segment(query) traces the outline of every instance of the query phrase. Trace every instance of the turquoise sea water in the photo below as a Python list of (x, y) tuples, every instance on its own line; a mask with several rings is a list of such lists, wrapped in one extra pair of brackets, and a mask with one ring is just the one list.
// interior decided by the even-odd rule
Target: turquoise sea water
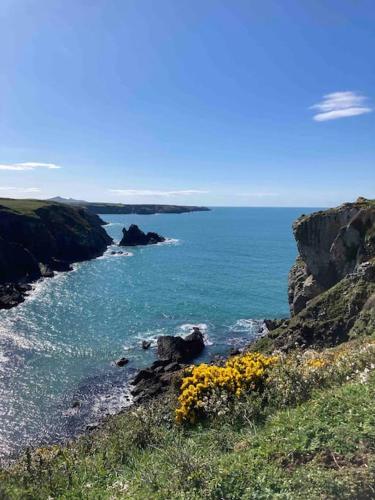
[[(123, 227), (135, 222), (144, 230), (155, 231), (171, 239), (164, 244), (129, 249), (129, 256), (111, 255), (111, 247), (103, 257), (76, 265), (74, 271), (38, 283), (34, 293), (23, 304), (9, 311), (0, 311), (0, 454), (8, 455), (27, 445), (64, 438), (82, 430), (90, 423), (128, 404), (128, 379), (136, 369), (151, 362), (155, 356), (155, 350), (143, 351), (140, 346), (141, 339), (155, 340), (161, 334), (187, 334), (192, 325), (200, 325), (206, 336), (207, 348), (203, 358), (207, 359), (236, 345), (243, 345), (262, 329), (261, 318), (288, 316), (287, 275), (297, 253), (291, 229), (292, 220), (312, 209), (289, 208), (216, 208), (212, 211), (187, 214), (146, 216), (128, 215), (106, 215), (102, 218), (110, 223), (105, 228), (118, 242)], [(111, 362), (124, 355), (131, 361), (121, 370)], [(72, 402), (79, 400), (81, 407), (72, 409)]]

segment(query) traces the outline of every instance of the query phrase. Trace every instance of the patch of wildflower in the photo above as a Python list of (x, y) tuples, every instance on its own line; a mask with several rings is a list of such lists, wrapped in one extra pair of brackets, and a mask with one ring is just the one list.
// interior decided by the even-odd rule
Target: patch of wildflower
[(309, 398), (314, 389), (330, 386), (352, 380), (366, 383), (371, 373), (375, 368), (375, 345), (373, 339), (362, 339), (362, 340), (345, 343), (338, 347), (329, 349), (319, 352), (310, 349), (287, 354), (279, 354), (279, 362), (269, 375), (267, 382), (267, 388), (271, 399), (279, 406), (294, 404)]
[(188, 422), (193, 423), (201, 416), (215, 414), (220, 416), (229, 410), (229, 401), (235, 397), (239, 397), (246, 391), (257, 390), (264, 381), (269, 367), (275, 364), (278, 358), (274, 356), (265, 356), (259, 353), (248, 353), (229, 358), (223, 366), (201, 364), (190, 368), (183, 380), (180, 388), (179, 405), (176, 411), (176, 419), (177, 423)]

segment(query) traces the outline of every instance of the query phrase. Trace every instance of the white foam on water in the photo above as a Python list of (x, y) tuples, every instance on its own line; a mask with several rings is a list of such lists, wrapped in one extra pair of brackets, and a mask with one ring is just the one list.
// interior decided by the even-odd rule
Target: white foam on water
[(173, 238), (166, 238), (165, 241), (157, 243), (156, 245), (159, 246), (172, 245), (176, 246), (180, 244), (181, 242), (181, 240)]
[[(99, 260), (112, 258), (127, 257), (131, 257), (135, 255), (132, 252), (124, 251), (121, 252), (117, 247), (111, 247), (101, 256), (97, 258)], [(117, 252), (113, 254), (112, 252)]]
[(195, 324), (191, 323), (187, 323), (181, 325), (177, 327), (177, 335), (181, 336), (183, 338), (191, 333), (192, 333), (194, 327), (197, 327), (203, 333), (204, 341), (205, 345), (213, 345), (213, 342), (210, 340), (207, 332), (209, 327), (206, 323), (201, 323)]
[(92, 411), (95, 417), (99, 419), (107, 415), (113, 415), (119, 413), (123, 409), (130, 406), (133, 401), (133, 397), (130, 392), (130, 389), (128, 383), (120, 387), (115, 387), (110, 393), (104, 394), (97, 396), (93, 403), (92, 407)]
[(249, 319), (242, 318), (242, 319), (237, 320), (234, 324), (229, 327), (229, 331), (237, 333), (246, 334), (260, 335), (267, 332), (265, 324), (263, 320), (259, 320)]
[(229, 327), (229, 334), (226, 339), (226, 343), (233, 346), (240, 346), (245, 344), (249, 341), (257, 338), (262, 336), (266, 334), (268, 330), (263, 320), (258, 320), (242, 318), (242, 319), (237, 320), (234, 324)]

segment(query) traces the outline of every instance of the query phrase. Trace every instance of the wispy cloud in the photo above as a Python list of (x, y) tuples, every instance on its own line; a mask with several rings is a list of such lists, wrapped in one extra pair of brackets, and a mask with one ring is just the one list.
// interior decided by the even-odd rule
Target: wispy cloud
[(345, 91), (341, 92), (336, 92), (324, 95), (323, 100), (319, 103), (314, 105), (309, 108), (320, 111), (312, 117), (316, 121), (327, 121), (347, 117), (360, 115), (371, 112), (373, 110), (365, 104), (368, 100), (367, 97), (352, 91)]
[(60, 169), (61, 167), (60, 166), (53, 163), (31, 162), (25, 162), (21, 163), (14, 163), (0, 164), (0, 170), (15, 171), (27, 171), (34, 170), (39, 168), (54, 169)]
[(209, 191), (193, 189), (181, 190), (173, 190), (169, 191), (157, 190), (120, 189), (110, 189), (109, 191), (116, 194), (120, 195), (131, 196), (164, 196), (169, 197), (190, 195), (199, 194), (205, 194)]
[(41, 191), (40, 188), (34, 187), (18, 187), (4, 186), (0, 186), (0, 191), (2, 192), (6, 192), (25, 193), (36, 193)]

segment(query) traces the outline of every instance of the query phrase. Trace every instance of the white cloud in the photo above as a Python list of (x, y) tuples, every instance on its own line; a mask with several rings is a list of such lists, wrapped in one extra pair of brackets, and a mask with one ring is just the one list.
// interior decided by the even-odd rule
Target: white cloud
[(345, 117), (355, 116), (371, 112), (373, 110), (366, 105), (367, 97), (352, 91), (345, 91), (341, 92), (336, 92), (324, 95), (323, 100), (319, 103), (314, 105), (309, 109), (314, 109), (320, 112), (312, 117), (316, 121), (325, 121), (337, 119)]
[(17, 171), (28, 171), (33, 170), (39, 168), (54, 169), (58, 169), (62, 168), (60, 166), (53, 163), (30, 162), (24, 162), (22, 163), (21, 163), (0, 164), (0, 170)]
[(165, 197), (181, 196), (197, 194), (205, 194), (209, 191), (192, 189), (182, 190), (164, 191), (154, 190), (148, 190), (126, 189), (110, 189), (109, 191), (116, 194), (120, 195), (131, 196), (167, 196)]
[(34, 193), (42, 191), (39, 189), (41, 188), (33, 187), (16, 187), (4, 186), (0, 186), (0, 191), (12, 192), (25, 193)]

